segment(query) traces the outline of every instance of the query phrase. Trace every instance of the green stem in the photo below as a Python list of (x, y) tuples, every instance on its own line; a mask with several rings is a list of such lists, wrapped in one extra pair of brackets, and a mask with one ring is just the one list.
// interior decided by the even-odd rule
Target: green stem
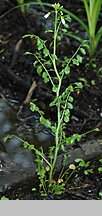
[(81, 47), (83, 43), (81, 44), (80, 45), (76, 51), (70, 59), (67, 65), (65, 66), (68, 66), (73, 59), (77, 54)]
[[(53, 172), (57, 158), (59, 147), (60, 146), (59, 143), (59, 139), (60, 125), (60, 101), (57, 108), (57, 112), (58, 124), (55, 136), (55, 145), (56, 143), (55, 150), (54, 159), (51, 167), (49, 179), (49, 184), (51, 184), (51, 183)], [(56, 97), (60, 97), (59, 96), (61, 85), (61, 78), (59, 81), (58, 89), (57, 90)]]
[(44, 65), (41, 61), (37, 56), (35, 53), (34, 55), (39, 62), (42, 66), (43, 68), (46, 72), (48, 76), (53, 87), (55, 86), (53, 81), (48, 71)]
[[(41, 152), (34, 147), (33, 148), (33, 149), (38, 155), (42, 157), (42, 158), (46, 163), (47, 164), (51, 167), (51, 165), (47, 159), (43, 156)], [(23, 143), (25, 143), (25, 141), (19, 137), (18, 137), (15, 135), (10, 135), (11, 138), (14, 137), (19, 140)], [(29, 145), (30, 147), (30, 144)]]
[[(57, 36), (58, 33), (57, 28), (57, 21), (58, 11), (55, 11), (55, 18), (54, 31), (54, 46), (53, 53), (54, 57), (56, 54), (56, 50)], [(60, 79), (60, 77), (56, 66), (56, 62), (55, 57), (53, 60), (52, 58), (52, 62), (53, 64), (54, 70), (58, 79)]]
[[(53, 172), (57, 158), (59, 147), (59, 139), (60, 123), (60, 101), (59, 101), (57, 109), (57, 115), (58, 123), (56, 132), (55, 137), (55, 145), (56, 143), (54, 157), (51, 168), (49, 176), (49, 184), (51, 184)], [(58, 98), (60, 94), (60, 92), (62, 80), (59, 75), (56, 65), (56, 60), (54, 59), (52, 59), (53, 64), (54, 68), (54, 70), (58, 79), (58, 86), (56, 94), (56, 98)], [(57, 19), (58, 11), (55, 11), (55, 22), (54, 26), (55, 24), (54, 29), (54, 47), (53, 54), (56, 55), (56, 48), (57, 38), (59, 26), (58, 27), (57, 29)]]

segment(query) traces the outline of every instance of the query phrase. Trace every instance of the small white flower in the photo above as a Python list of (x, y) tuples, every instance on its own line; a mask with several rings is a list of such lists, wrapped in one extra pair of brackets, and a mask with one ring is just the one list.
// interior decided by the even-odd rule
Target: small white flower
[(50, 16), (50, 12), (49, 12), (43, 16), (45, 17), (43, 18), (47, 18), (46, 19)]
[(61, 21), (64, 26), (65, 24), (65, 20), (63, 16), (61, 16)]

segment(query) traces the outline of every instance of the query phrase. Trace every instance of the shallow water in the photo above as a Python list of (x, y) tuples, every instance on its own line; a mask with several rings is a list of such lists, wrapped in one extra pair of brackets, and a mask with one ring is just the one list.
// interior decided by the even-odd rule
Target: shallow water
[(22, 143), (19, 139), (15, 138), (15, 137), (5, 143), (3, 142), (3, 138), (6, 136), (11, 135), (15, 135), (27, 141), (32, 144), (34, 144), (36, 148), (43, 147), (44, 151), (47, 151), (48, 147), (52, 145), (53, 141), (53, 137), (45, 127), (41, 125), (37, 119), (33, 116), (30, 118), (27, 117), (25, 121), (24, 118), (22, 121), (17, 119), (17, 114), (13, 108), (5, 101), (1, 99), (0, 102), (0, 192), (1, 192), (6, 188), (15, 182), (18, 182), (26, 178), (26, 177), (33, 176), (35, 173), (34, 154), (27, 149), (24, 148)]

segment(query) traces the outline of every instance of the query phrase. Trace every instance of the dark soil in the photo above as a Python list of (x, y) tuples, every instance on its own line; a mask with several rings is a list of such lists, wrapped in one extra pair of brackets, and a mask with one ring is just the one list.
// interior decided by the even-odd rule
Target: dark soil
[[(39, 6), (32, 6), (33, 12), (30, 9), (26, 16), (22, 15), (21, 11), (17, 8), (0, 19), (0, 41), (1, 39), (0, 48), (0, 93), (1, 97), (5, 97), (8, 101), (17, 101), (19, 102), (15, 109), (19, 110), (20, 105), (22, 105), (26, 97), (32, 83), (35, 79), (37, 86), (32, 96), (32, 99), (37, 98), (38, 104), (42, 110), (44, 110), (46, 117), (49, 117), (53, 122), (56, 118), (56, 111), (54, 110), (49, 111), (48, 106), (54, 96), (51, 91), (50, 86), (44, 84), (37, 74), (33, 66), (33, 62), (34, 60), (32, 56), (26, 56), (23, 54), (27, 51), (34, 51), (35, 43), (28, 38), (22, 40), (22, 36), (29, 33), (37, 35), (49, 41), (51, 40), (50, 35), (45, 36), (44, 32), (52, 23), (45, 22), (44, 15), (47, 11), (47, 8), (43, 8)], [(72, 66), (72, 71), (70, 76), (63, 82), (63, 89), (71, 83), (77, 81), (81, 78), (86, 78), (86, 85), (83, 81), (84, 87), (80, 93), (76, 92), (74, 94), (74, 106), (69, 124), (66, 132), (70, 135), (76, 133), (84, 133), (98, 127), (101, 131), (97, 132), (93, 132), (88, 134), (82, 142), (98, 139), (102, 139), (102, 54), (98, 55), (93, 62), (89, 63), (89, 55), (88, 54), (83, 58), (83, 63), (78, 67)], [(60, 200), (63, 199), (67, 200), (72, 199), (81, 200), (95, 199), (99, 199), (99, 193), (102, 189), (102, 175), (97, 170), (99, 165), (99, 160), (90, 161), (90, 162), (95, 174), (84, 175), (82, 170), (77, 178), (72, 178), (71, 182), (67, 185), (65, 193), (60, 196), (50, 196), (45, 198), (41, 198), (38, 192), (32, 192), (31, 190), (34, 186), (36, 181), (32, 178), (12, 186), (2, 193), (1, 196), (5, 195), (10, 199), (24, 199), (28, 200), (35, 199), (56, 199)], [(63, 55), (71, 56), (78, 47), (79, 43), (73, 39), (65, 37), (64, 39), (58, 48), (59, 55)], [(86, 16), (83, 7), (82, 1), (79, 0), (77, 4), (75, 4), (75, 0), (66, 2), (64, 0), (59, 2), (66, 8), (79, 15), (78, 8), (81, 9), (80, 17), (86, 21)], [(2, 0), (0, 3), (0, 15), (1, 15), (16, 5), (16, 1), (11, 0)], [(80, 25), (76, 21), (72, 19), (72, 24), (69, 25), (72, 31), (79, 29), (80, 36), (86, 38), (86, 34)], [(102, 47), (102, 39), (96, 52), (96, 55)], [(102, 25), (101, 21), (102, 13), (99, 22), (99, 26)], [(58, 1), (45, 1), (53, 3)], [(16, 52), (17, 47), (20, 49)], [(78, 147), (77, 143), (74, 148)]]

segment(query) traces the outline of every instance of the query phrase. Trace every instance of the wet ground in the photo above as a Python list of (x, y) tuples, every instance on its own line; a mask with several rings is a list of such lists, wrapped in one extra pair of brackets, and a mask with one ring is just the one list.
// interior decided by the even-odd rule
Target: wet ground
[(14, 135), (29, 142), (29, 143), (34, 144), (35, 148), (39, 148), (41, 145), (46, 153), (48, 148), (51, 145), (52, 140), (53, 142), (53, 138), (51, 134), (45, 129), (44, 128), (34, 116), (29, 118), (20, 120), (17, 119), (17, 114), (13, 108), (3, 100), (1, 98), (0, 103), (0, 125), (3, 127), (0, 127), (0, 192), (1, 192), (14, 182), (18, 182), (30, 176), (30, 177), (35, 175), (34, 154), (28, 150), (23, 147), (23, 143), (18, 139), (14, 137), (7, 142), (5, 144), (3, 141), (4, 137), (11, 136), (9, 135)]
[[(34, 186), (36, 182), (35, 175), (34, 154), (23, 148), (22, 143), (15, 138), (6, 143), (3, 142), (3, 137), (7, 135), (14, 134), (23, 138), (29, 142), (34, 144), (36, 147), (43, 146), (44, 150), (46, 151), (53, 141), (53, 137), (39, 122), (39, 118), (35, 114), (30, 112), (28, 104), (18, 116), (19, 110), (25, 99), (33, 81), (36, 80), (37, 86), (32, 96), (32, 99), (37, 98), (39, 107), (45, 111), (47, 117), (50, 117), (53, 122), (56, 118), (56, 113), (53, 109), (49, 111), (48, 106), (53, 97), (50, 87), (44, 84), (38, 76), (33, 66), (33, 58), (30, 56), (24, 56), (25, 51), (33, 51), (34, 47), (33, 42), (28, 39), (22, 41), (22, 36), (28, 33), (34, 33), (44, 38), (44, 32), (52, 22), (50, 23), (45, 22), (44, 15), (47, 9), (33, 6), (29, 11), (26, 17), (23, 17), (19, 9), (13, 11), (0, 20), (0, 39), (2, 42), (0, 45), (0, 70), (0, 143), (0, 188), (1, 196), (6, 195), (11, 199), (41, 199), (38, 193), (33, 194), (31, 190)], [(102, 66), (102, 55), (99, 55), (95, 62), (96, 66), (88, 64), (87, 58), (85, 58), (83, 64), (78, 68), (72, 68), (72, 72), (68, 79), (64, 82), (63, 89), (71, 82), (79, 80), (80, 77), (86, 79), (85, 86), (80, 94), (74, 93), (74, 107), (69, 124), (67, 129), (69, 134), (78, 133), (83, 133), (98, 127), (101, 131), (88, 134), (83, 142), (99, 139), (102, 139), (102, 70), (98, 71)], [(58, 197), (48, 197), (45, 199), (97, 199), (102, 188), (101, 184), (102, 178), (101, 173), (97, 172), (97, 168), (99, 164), (99, 160), (95, 160), (91, 162), (94, 169), (94, 173), (87, 176), (80, 174), (78, 178), (74, 179), (67, 185), (65, 194)], [(64, 40), (59, 48), (59, 53), (62, 55), (71, 55), (78, 45), (78, 42), (74, 41), (70, 38)], [(13, 6), (16, 5), (14, 1), (2, 1), (0, 3), (0, 15), (1, 15)], [(68, 1), (68, 5), (66, 5), (66, 1), (63, 1), (64, 6), (69, 9), (78, 13), (78, 9), (74, 1)], [(70, 25), (73, 30), (79, 28), (82, 37), (85, 33), (78, 23), (75, 22)], [(85, 14), (83, 13), (83, 9), (81, 1), (79, 1), (79, 5), (82, 9), (82, 13), (79, 14), (85, 19)], [(17, 53), (15, 56), (15, 51), (18, 46), (19, 48)], [(100, 48), (102, 43), (98, 44)], [(48, 40), (50, 41), (50, 37), (48, 36)], [(74, 73), (75, 69), (77, 73)], [(76, 144), (75, 148), (78, 147)]]

